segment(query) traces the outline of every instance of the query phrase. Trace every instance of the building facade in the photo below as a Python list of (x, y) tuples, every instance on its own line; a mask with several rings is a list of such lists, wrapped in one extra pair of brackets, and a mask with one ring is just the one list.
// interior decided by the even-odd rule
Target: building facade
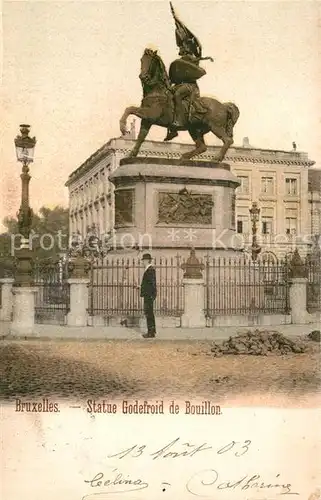
[[(308, 200), (309, 204), (310, 224), (310, 231), (312, 235), (319, 239), (321, 237), (321, 170), (313, 168), (309, 170), (308, 175)], [(319, 246), (321, 245), (321, 241), (319, 240)]]
[[(260, 209), (260, 218), (258, 230), (258, 241), (264, 250), (282, 258), (297, 247), (302, 255), (306, 255), (311, 245), (311, 234), (320, 234), (320, 171), (313, 168), (314, 162), (309, 159), (307, 153), (297, 151), (294, 143), (292, 151), (282, 151), (252, 148), (245, 137), (242, 146), (230, 148), (224, 161), (230, 164), (232, 172), (238, 177), (240, 184), (236, 191), (236, 232), (242, 241), (245, 250), (251, 246), (252, 238), (251, 220), (249, 211), (253, 202), (257, 202)], [(71, 173), (66, 183), (69, 190), (70, 233), (80, 233), (83, 238), (88, 231), (88, 227), (94, 224), (100, 236), (112, 233), (114, 225), (114, 201), (113, 186), (108, 177), (117, 167), (121, 159), (129, 154), (134, 145), (135, 137), (134, 126), (126, 137), (113, 138), (84, 162), (81, 166)], [(168, 143), (153, 141), (145, 141), (139, 156), (177, 159), (185, 152), (191, 148), (190, 144)], [(219, 146), (209, 146), (207, 152), (197, 158), (212, 161), (219, 150)]]

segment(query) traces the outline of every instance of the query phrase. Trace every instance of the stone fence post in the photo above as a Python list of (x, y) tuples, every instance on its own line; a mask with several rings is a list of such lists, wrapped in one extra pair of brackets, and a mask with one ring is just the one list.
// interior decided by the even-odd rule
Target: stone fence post
[(14, 336), (30, 336), (34, 335), (34, 327), (35, 305), (35, 295), (37, 291), (37, 288), (30, 286), (13, 286), (12, 291), (14, 297), (13, 306), (13, 319), (10, 328), (10, 334)]
[(290, 290), (290, 297), (291, 319), (291, 324), (304, 324), (309, 322), (309, 314), (306, 307), (307, 303), (307, 296), (306, 298), (307, 290), (307, 284), (308, 280), (305, 278), (292, 278)]
[(183, 276), (184, 294), (184, 312), (181, 319), (181, 326), (188, 328), (201, 328), (206, 326), (206, 319), (204, 313), (204, 280), (202, 274), (202, 270), (204, 269), (204, 265), (200, 263), (195, 254), (195, 250), (191, 249), (190, 255), (185, 264), (182, 264), (182, 269), (185, 271)]
[(0, 278), (1, 296), (0, 320), (1, 321), (11, 321), (12, 317), (13, 305), (13, 299), (12, 290), (14, 279), (12, 278)]
[(88, 277), (88, 273), (90, 266), (89, 262), (83, 256), (79, 256), (72, 260), (71, 260), (68, 266), (71, 276), (68, 280), (70, 287), (70, 310), (67, 316), (67, 326), (87, 326), (87, 322), (88, 296), (89, 296), (88, 287), (90, 280)]
[(307, 310), (307, 286), (308, 282), (306, 268), (301, 258), (297, 249), (296, 248), (290, 263), (290, 275), (291, 281), (289, 297), (290, 298), (291, 320), (291, 324), (304, 324), (309, 323), (310, 316)]

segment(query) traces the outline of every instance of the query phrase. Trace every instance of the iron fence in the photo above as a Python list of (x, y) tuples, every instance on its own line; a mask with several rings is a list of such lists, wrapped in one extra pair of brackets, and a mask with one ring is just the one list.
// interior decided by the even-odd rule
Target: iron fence
[[(285, 261), (261, 261), (254, 262), (245, 258), (213, 258), (208, 256), (203, 259), (205, 296), (204, 310), (207, 318), (213, 318), (219, 315), (254, 315), (259, 313), (270, 314), (286, 314), (290, 313), (289, 292), (290, 286), (289, 267)], [(140, 296), (140, 285), (144, 269), (142, 262), (138, 259), (105, 258), (91, 260), (88, 311), (92, 317), (99, 316), (105, 323), (110, 317), (137, 318), (143, 316), (143, 302)], [(34, 283), (37, 291), (35, 297), (35, 323), (65, 324), (70, 305), (70, 288), (67, 282), (68, 274), (67, 262), (47, 260), (34, 262)], [(179, 317), (184, 313), (184, 299), (182, 259), (179, 255), (174, 258), (160, 258), (154, 262), (157, 280), (157, 298), (155, 304), (155, 311), (158, 316)], [(306, 261), (308, 281), (307, 290), (307, 309), (312, 312), (320, 310), (321, 291), (320, 262)], [(1, 306), (1, 285), (0, 287), (0, 308)]]
[(308, 282), (307, 285), (307, 309), (310, 314), (317, 311), (321, 311), (321, 266), (320, 261), (315, 260), (313, 261), (307, 261), (306, 264)]
[[(107, 320), (109, 316), (139, 317), (143, 315), (143, 302), (140, 296), (140, 286), (144, 267), (139, 259), (95, 259), (91, 264), (89, 292), (89, 304), (88, 311), (91, 316), (99, 316)], [(174, 258), (166, 258), (157, 260), (153, 263), (156, 272), (157, 290), (157, 297), (155, 303), (155, 314), (163, 316), (180, 316), (183, 311), (183, 292), (181, 263), (180, 256)]]
[(35, 302), (35, 323), (42, 323), (59, 324), (64, 325), (66, 322), (66, 316), (69, 311), (70, 301), (70, 288), (67, 282), (68, 274), (68, 269), (67, 264), (61, 261), (46, 261), (36, 261), (34, 265), (34, 286), (36, 287)]
[(289, 314), (289, 276), (288, 267), (285, 262), (258, 261), (253, 262), (244, 258), (207, 258), (205, 260), (205, 316), (212, 319), (215, 315), (254, 315), (258, 313), (273, 314)]

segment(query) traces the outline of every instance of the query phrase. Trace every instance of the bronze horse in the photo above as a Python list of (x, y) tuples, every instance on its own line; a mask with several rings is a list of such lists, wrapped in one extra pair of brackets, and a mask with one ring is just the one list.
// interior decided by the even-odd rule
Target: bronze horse
[[(129, 156), (136, 157), (152, 125), (167, 127), (171, 125), (173, 118), (173, 95), (169, 78), (164, 64), (157, 52), (146, 48), (141, 59), (141, 71), (139, 76), (143, 86), (143, 98), (140, 107), (131, 106), (126, 109), (120, 120), (120, 129), (123, 135), (127, 133), (126, 125), (127, 119), (131, 114), (141, 118), (140, 130), (134, 147)], [(204, 134), (211, 132), (224, 142), (216, 160), (219, 162), (223, 160), (228, 149), (233, 143), (233, 128), (239, 116), (239, 110), (234, 103), (221, 103), (214, 98), (201, 97), (199, 101), (204, 110), (203, 114), (187, 116), (185, 124), (180, 130), (187, 130), (195, 143), (195, 149), (180, 156), (184, 159), (188, 159), (205, 152), (207, 148), (204, 141)]]

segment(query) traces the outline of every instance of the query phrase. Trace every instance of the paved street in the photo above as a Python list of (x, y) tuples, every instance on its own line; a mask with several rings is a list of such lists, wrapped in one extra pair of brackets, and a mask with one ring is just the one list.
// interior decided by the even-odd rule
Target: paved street
[(246, 394), (255, 404), (265, 403), (279, 395), (281, 404), (304, 402), (309, 403), (309, 398), (316, 394), (320, 385), (319, 358), (319, 345), (311, 341), (307, 342), (307, 352), (302, 354), (274, 355), (266, 356), (226, 355), (215, 358), (211, 352), (211, 342), (167, 341), (163, 340), (141, 341), (112, 340), (102, 341), (2, 340), (0, 344), (0, 373), (1, 385), (0, 390), (2, 399), (11, 400), (16, 396), (23, 397), (46, 397), (82, 399), (88, 397), (103, 398), (144, 397), (172, 398), (187, 397), (191, 399), (211, 398), (219, 403), (231, 403)]

